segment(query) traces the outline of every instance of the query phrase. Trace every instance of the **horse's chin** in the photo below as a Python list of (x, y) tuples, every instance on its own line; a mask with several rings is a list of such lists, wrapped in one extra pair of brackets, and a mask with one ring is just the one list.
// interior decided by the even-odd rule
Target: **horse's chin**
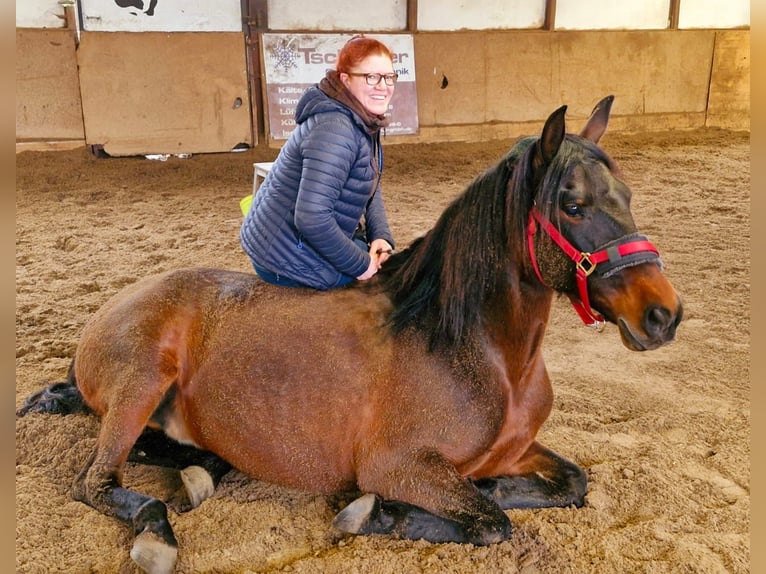
[(634, 351), (645, 351), (657, 349), (670, 342), (670, 340), (666, 340), (659, 338), (654, 339), (644, 336), (639, 335), (633, 330), (625, 319), (619, 318), (617, 323), (622, 341), (625, 347)]

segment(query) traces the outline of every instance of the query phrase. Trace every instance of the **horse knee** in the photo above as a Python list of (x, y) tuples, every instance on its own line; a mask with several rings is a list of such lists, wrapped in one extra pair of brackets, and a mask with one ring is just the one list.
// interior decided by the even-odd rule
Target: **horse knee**
[[(73, 499), (77, 500), (99, 510), (105, 511), (98, 507), (96, 502), (90, 495), (90, 491), (89, 484), (93, 484), (93, 478), (91, 472), (96, 453), (93, 452), (85, 466), (75, 478), (70, 489), (70, 493)], [(96, 488), (95, 492), (103, 491), (103, 489)]]
[(76, 500), (80, 501), (105, 514), (110, 515), (118, 514), (115, 510), (114, 489), (120, 487), (121, 482), (116, 471), (107, 471), (102, 465), (94, 464), (95, 452), (75, 479), (70, 489), (71, 496)]

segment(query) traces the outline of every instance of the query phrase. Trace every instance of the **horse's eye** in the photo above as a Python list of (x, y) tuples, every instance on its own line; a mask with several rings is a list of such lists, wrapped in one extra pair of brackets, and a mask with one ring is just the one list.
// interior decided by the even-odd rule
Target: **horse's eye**
[(571, 203), (563, 206), (563, 212), (570, 217), (582, 217), (584, 214), (582, 206), (575, 203)]

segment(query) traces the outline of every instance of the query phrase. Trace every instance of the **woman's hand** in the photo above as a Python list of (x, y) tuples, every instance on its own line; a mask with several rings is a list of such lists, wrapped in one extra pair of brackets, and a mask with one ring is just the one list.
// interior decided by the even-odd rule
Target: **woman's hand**
[(360, 281), (364, 281), (368, 280), (374, 276), (378, 271), (380, 266), (375, 256), (371, 256), (369, 265), (367, 270), (361, 275), (355, 278)]
[(370, 246), (370, 263), (365, 273), (357, 277), (357, 280), (362, 281), (368, 280), (374, 276), (381, 267), (384, 262), (388, 259), (393, 251), (393, 249), (389, 243), (382, 239), (375, 239)]
[(391, 255), (394, 252), (392, 247), (385, 239), (376, 239), (371, 242), (369, 252), (372, 258), (376, 258), (380, 267)]

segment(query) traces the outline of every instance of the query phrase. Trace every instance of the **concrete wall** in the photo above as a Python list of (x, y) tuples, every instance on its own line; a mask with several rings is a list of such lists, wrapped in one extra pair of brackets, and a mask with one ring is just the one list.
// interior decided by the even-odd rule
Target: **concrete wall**
[[(606, 94), (615, 94), (611, 131), (639, 131), (709, 127), (750, 130), (750, 29), (729, 30), (545, 31), (533, 30), (418, 33), (414, 35), (420, 135), (389, 137), (386, 143), (492, 139), (533, 133), (554, 108), (567, 103), (572, 121), (585, 120), (595, 103)], [(250, 142), (249, 123), (241, 118), (249, 109), (246, 90), (244, 37), (238, 33), (84, 33), (77, 53), (71, 31), (17, 29), (17, 141), (83, 138), (91, 145), (111, 145), (115, 153), (162, 153), (222, 151), (239, 142)], [(243, 96), (242, 108), (233, 108), (235, 98)], [(441, 89), (444, 76), (448, 87)]]

